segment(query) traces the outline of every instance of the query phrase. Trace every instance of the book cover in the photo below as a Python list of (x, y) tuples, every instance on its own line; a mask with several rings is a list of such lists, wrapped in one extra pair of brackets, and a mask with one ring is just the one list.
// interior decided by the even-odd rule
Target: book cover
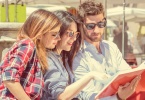
[[(145, 98), (145, 62), (144, 62), (138, 67), (133, 69), (122, 71), (121, 71), (113, 76), (112, 77), (111, 81), (107, 84), (104, 87), (96, 96), (96, 98), (101, 98), (109, 96), (111, 96), (117, 93), (119, 86), (123, 85), (121, 86), (123, 86), (127, 83), (129, 82), (130, 83), (136, 76), (141, 75), (141, 79), (137, 87), (135, 93), (127, 100), (145, 100), (145, 99), (140, 99), (141, 97)], [(144, 97), (143, 95), (144, 93)], [(136, 99), (137, 98), (139, 99)]]

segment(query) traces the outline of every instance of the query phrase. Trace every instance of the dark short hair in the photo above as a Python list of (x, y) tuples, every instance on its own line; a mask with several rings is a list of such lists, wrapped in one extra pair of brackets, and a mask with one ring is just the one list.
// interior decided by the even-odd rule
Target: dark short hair
[(88, 0), (84, 2), (85, 3), (80, 4), (78, 11), (78, 16), (81, 20), (82, 21), (86, 16), (93, 15), (97, 15), (102, 13), (103, 15), (104, 13), (104, 9), (102, 3), (95, 3), (95, 1), (93, 0)]

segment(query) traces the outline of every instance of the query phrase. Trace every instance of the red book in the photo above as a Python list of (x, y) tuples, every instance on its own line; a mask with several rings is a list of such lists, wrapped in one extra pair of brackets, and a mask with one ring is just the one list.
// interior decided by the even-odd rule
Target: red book
[(123, 85), (121, 86), (123, 86), (127, 83), (129, 82), (130, 83), (136, 76), (141, 75), (141, 79), (138, 85), (134, 94), (129, 98), (127, 99), (130, 100), (145, 100), (145, 62), (143, 63), (138, 67), (133, 69), (122, 71), (114, 75), (109, 83), (105, 85), (103, 89), (96, 95), (96, 99), (99, 98), (108, 97), (106, 96), (111, 96), (117, 93), (119, 86)]

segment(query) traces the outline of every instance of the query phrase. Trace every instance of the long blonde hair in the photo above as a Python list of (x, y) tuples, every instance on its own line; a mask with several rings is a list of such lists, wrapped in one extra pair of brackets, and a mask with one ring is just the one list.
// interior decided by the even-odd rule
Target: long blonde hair
[(36, 46), (36, 50), (37, 56), (41, 66), (42, 72), (45, 73), (48, 68), (48, 63), (46, 57), (47, 59), (46, 55), (46, 51), (44, 45), (40, 39), (38, 39), (38, 37), (44, 35), (44, 34), (49, 32), (54, 29), (54, 28), (59, 27), (61, 26), (61, 22), (59, 20), (54, 14), (50, 12), (45, 10), (40, 9), (36, 11), (31, 14), (27, 19), (18, 33), (18, 37), (16, 37), (20, 40), (25, 38), (29, 38), (33, 40), (33, 41)]

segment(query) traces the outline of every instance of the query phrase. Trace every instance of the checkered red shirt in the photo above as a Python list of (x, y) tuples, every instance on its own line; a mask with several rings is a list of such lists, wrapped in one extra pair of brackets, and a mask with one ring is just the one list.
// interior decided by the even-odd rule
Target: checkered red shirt
[(8, 52), (3, 60), (0, 65), (0, 99), (5, 100), (16, 100), (16, 99), (10, 91), (4, 86), (3, 81), (11, 81), (20, 82), (20, 83), (22, 86), (27, 95), (33, 100), (40, 100), (40, 98), (42, 94), (42, 89), (44, 85), (43, 76), (40, 65), (36, 56), (36, 51), (34, 43), (29, 39), (25, 39), (20, 41), (19, 41), (13, 45), (9, 52)]

